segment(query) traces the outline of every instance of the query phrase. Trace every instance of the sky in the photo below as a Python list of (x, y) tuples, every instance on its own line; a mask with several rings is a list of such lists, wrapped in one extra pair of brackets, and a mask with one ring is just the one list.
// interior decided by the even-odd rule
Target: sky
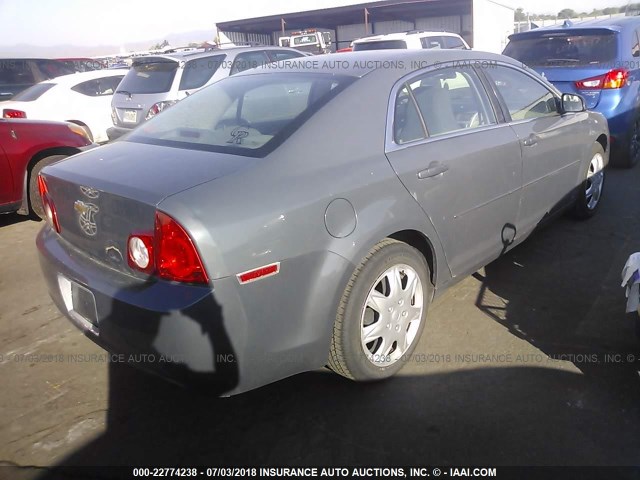
[[(211, 29), (213, 38), (216, 22), (320, 8), (362, 3), (361, 1), (336, 0), (113, 0), (104, 1), (88, 0), (0, 0), (0, 56), (4, 45), (26, 44), (47, 46), (64, 44), (79, 45), (114, 45), (160, 38), (168, 34)], [(580, 11), (590, 11), (594, 8), (624, 5), (626, 0), (498, 0), (498, 2), (515, 8), (520, 7), (531, 13), (555, 13), (564, 8), (570, 8)]]

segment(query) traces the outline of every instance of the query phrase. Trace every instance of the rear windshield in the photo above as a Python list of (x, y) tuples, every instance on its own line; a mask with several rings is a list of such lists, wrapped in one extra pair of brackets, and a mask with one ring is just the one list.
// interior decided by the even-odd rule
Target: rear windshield
[(37, 99), (50, 89), (56, 85), (53, 83), (41, 83), (32, 86), (14, 96), (11, 100), (27, 102), (38, 100)]
[(530, 66), (559, 66), (566, 67), (590, 65), (614, 61), (617, 56), (616, 33), (588, 33), (582, 34), (557, 32), (551, 33), (511, 40), (505, 49), (503, 53)]
[(354, 77), (307, 73), (274, 73), (245, 75), (226, 78), (188, 97), (144, 124), (127, 137), (127, 141), (236, 154), (245, 156), (262, 157), (278, 146), (321, 107), (355, 79)]
[(118, 91), (122, 91), (134, 94), (145, 94), (164, 93), (170, 91), (179, 63), (169, 60), (161, 60), (135, 63), (127, 73), (119, 86)]
[(405, 41), (401, 40), (384, 40), (380, 41), (372, 41), (359, 43), (355, 43), (353, 47), (353, 51), (377, 50), (390, 49), (406, 49), (407, 45)]

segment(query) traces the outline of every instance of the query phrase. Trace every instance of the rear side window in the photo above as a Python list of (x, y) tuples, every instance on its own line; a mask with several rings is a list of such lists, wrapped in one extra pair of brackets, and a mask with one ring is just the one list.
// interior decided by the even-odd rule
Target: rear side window
[(570, 67), (612, 62), (617, 58), (617, 33), (613, 32), (593, 33), (580, 34), (575, 32), (562, 32), (543, 34), (512, 39), (505, 49), (504, 54), (532, 67), (541, 66), (547, 67), (552, 66)]
[(199, 88), (205, 85), (212, 77), (222, 64), (226, 56), (227, 55), (216, 55), (218, 56), (207, 57), (190, 60), (185, 64), (184, 69), (180, 83), (179, 90), (186, 90)]
[(408, 86), (405, 85), (399, 92), (396, 99), (394, 121), (394, 141), (399, 145), (408, 143), (426, 138), (426, 135), (421, 118), (409, 90)]
[(512, 68), (499, 66), (496, 68), (486, 69), (485, 72), (494, 83), (497, 91), (504, 101), (510, 113), (512, 120), (516, 121), (547, 116), (558, 115), (558, 109), (555, 95), (539, 82), (527, 75)]
[(456, 131), (475, 128), (496, 123), (496, 119), (487, 97), (479, 80), (474, 72), (468, 68), (446, 68), (446, 69), (430, 72), (411, 81), (409, 85), (425, 124), (430, 137), (451, 133)]
[(446, 36), (442, 38), (444, 38), (444, 42), (445, 48), (450, 49), (466, 49), (466, 47), (461, 39), (456, 37), (448, 36)]
[(91, 80), (83, 82), (71, 88), (71, 90), (84, 95), (93, 97), (102, 96), (109, 96), (114, 94), (124, 75), (120, 76), (106, 77)]
[(421, 43), (423, 49), (441, 49), (445, 48), (445, 42), (443, 36), (429, 36), (427, 37), (423, 37), (420, 39)]
[(262, 157), (275, 148), (298, 128), (320, 108), (356, 79), (344, 76), (306, 73), (269, 73), (269, 74), (228, 77), (186, 98), (141, 126), (128, 137), (128, 141), (235, 154), (246, 156)]
[(353, 47), (353, 51), (378, 50), (391, 49), (407, 49), (407, 43), (403, 40), (382, 40), (380, 41), (374, 41), (358, 43), (355, 43)]
[(27, 102), (34, 101), (41, 97), (44, 93), (54, 87), (56, 85), (53, 83), (41, 83), (32, 86), (14, 96), (11, 100)]
[(119, 90), (135, 94), (145, 94), (164, 93), (170, 91), (178, 67), (178, 63), (174, 61), (169, 60), (165, 61), (155, 61), (151, 62), (135, 63), (125, 76), (118, 88)]
[(299, 52), (288, 51), (268, 50), (266, 52), (269, 57), (270, 57), (271, 61), (275, 62), (305, 56)]
[(254, 51), (252, 52), (247, 52), (236, 55), (230, 74), (231, 75), (250, 69), (256, 68), (271, 62), (264, 51)]

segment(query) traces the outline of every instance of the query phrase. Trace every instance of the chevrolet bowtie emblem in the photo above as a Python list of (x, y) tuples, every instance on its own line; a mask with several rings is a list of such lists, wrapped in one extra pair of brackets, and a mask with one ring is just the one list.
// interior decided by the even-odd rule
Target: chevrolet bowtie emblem
[(74, 209), (79, 215), (79, 225), (84, 233), (89, 236), (95, 236), (97, 232), (97, 224), (95, 220), (95, 215), (99, 212), (99, 208), (95, 205), (90, 203), (86, 203), (80, 200), (74, 201)]

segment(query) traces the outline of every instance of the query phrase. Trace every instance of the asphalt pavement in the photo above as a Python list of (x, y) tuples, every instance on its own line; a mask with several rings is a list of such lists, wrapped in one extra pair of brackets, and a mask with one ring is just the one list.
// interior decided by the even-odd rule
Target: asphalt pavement
[[(107, 362), (104, 351), (83, 336), (52, 304), (40, 274), (34, 239), (41, 224), (11, 214), (0, 219), (0, 465), (24, 466), (81, 465), (406, 465), (640, 465), (640, 343), (634, 334), (633, 315), (624, 314), (624, 292), (620, 285), (620, 272), (629, 254), (640, 250), (640, 166), (634, 170), (608, 170), (602, 207), (596, 217), (584, 223), (563, 217), (537, 232), (525, 243), (450, 289), (432, 305), (427, 325), (417, 351), (398, 377), (377, 384), (356, 384), (325, 370), (302, 374), (232, 398), (214, 398), (180, 388), (125, 365)], [(27, 468), (19, 470), (0, 468), (0, 477), (46, 478), (47, 469)]]

